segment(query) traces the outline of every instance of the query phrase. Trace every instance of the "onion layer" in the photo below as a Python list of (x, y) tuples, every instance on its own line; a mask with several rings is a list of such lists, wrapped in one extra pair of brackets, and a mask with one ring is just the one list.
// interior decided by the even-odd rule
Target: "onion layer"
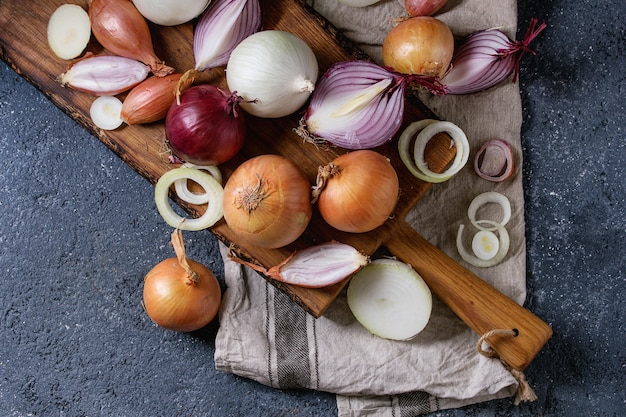
[(394, 259), (379, 259), (373, 261), (354, 275), (351, 280), (347, 292), (347, 299), (348, 305), (358, 322), (374, 335), (387, 339), (398, 340), (409, 340), (421, 332), (429, 322), (432, 309), (432, 295), (427, 285), (418, 273), (409, 265)]
[(514, 170), (514, 159), (511, 146), (506, 142), (500, 139), (493, 139), (486, 142), (477, 153), (474, 159), (474, 169), (478, 176), (489, 181), (496, 182), (501, 182), (511, 177)]
[[(459, 127), (449, 122), (439, 121), (432, 119), (425, 119), (410, 124), (402, 133), (399, 139), (398, 144), (399, 153), (402, 160), (405, 165), (414, 176), (424, 181), (434, 183), (438, 183), (446, 181), (460, 171), (468, 161), (470, 152), (469, 143), (465, 134)], [(451, 136), (456, 148), (456, 153), (455, 158), (449, 167), (443, 173), (437, 173), (429, 169), (427, 163), (424, 158), (425, 148), (428, 142), (437, 134), (443, 132), (447, 132)], [(413, 160), (411, 159), (410, 152), (411, 139), (416, 135)]]
[[(167, 224), (173, 227), (178, 227), (184, 230), (198, 231), (211, 227), (222, 218), (223, 214), (222, 208), (223, 196), (223, 189), (216, 179), (206, 172), (192, 168), (181, 168), (183, 167), (170, 170), (161, 176), (155, 187), (155, 202), (159, 212)], [(180, 180), (192, 180), (203, 188), (208, 198), (208, 205), (205, 212), (199, 218), (193, 219), (187, 219), (181, 224), (183, 218), (176, 213), (171, 206), (168, 198), (171, 185)]]
[(382, 225), (391, 215), (396, 205), (399, 193), (399, 181), (396, 173), (389, 160), (380, 153), (370, 150), (358, 150), (341, 155), (329, 164), (319, 168), (317, 183), (313, 190), (313, 201), (317, 203), (320, 214), (327, 223), (338, 230), (354, 233), (361, 233), (368, 232)]
[(224, 218), (230, 229), (243, 241), (256, 246), (266, 248), (278, 248), (292, 243), (304, 232), (312, 216), (312, 207), (310, 201), (310, 183), (302, 171), (292, 162), (283, 156), (267, 154), (258, 156), (244, 161), (231, 175), (225, 184), (223, 206)]

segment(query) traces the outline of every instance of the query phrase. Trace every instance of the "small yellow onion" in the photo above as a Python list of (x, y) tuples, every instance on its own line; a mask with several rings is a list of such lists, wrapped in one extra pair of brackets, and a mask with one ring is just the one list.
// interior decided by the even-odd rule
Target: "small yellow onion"
[(183, 332), (189, 332), (197, 330), (207, 325), (215, 318), (221, 303), (221, 290), (215, 275), (205, 266), (198, 262), (186, 258), (180, 229), (176, 229), (172, 234), (172, 241), (177, 257), (164, 260), (151, 269), (144, 278), (143, 301), (145, 309), (149, 317), (157, 324), (166, 329)]
[(327, 165), (319, 169), (317, 183), (313, 190), (313, 201), (317, 201), (319, 211), (324, 220), (333, 227), (342, 231), (356, 233), (368, 232), (380, 226), (389, 218), (395, 207), (399, 193), (399, 181), (396, 173), (389, 160), (381, 154), (372, 150), (359, 150), (341, 155)]
[(312, 216), (312, 206), (310, 200), (310, 183), (302, 171), (291, 161), (280, 155), (265, 154), (250, 159), (241, 164), (230, 176), (224, 187), (223, 211), (225, 220), (230, 229), (244, 242), (264, 248), (279, 248), (294, 242), (305, 230)]
[(401, 73), (431, 76), (442, 78), (449, 68), (454, 50), (454, 38), (450, 29), (444, 22), (429, 16), (418, 16), (406, 19), (391, 29), (383, 43), (382, 54), (384, 65), (392, 68)]

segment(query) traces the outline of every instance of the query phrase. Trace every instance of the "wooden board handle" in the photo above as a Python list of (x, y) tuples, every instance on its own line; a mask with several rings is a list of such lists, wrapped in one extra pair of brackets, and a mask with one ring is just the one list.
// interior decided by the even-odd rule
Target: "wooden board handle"
[(503, 336), (494, 336), (486, 340), (492, 348), (512, 368), (522, 371), (527, 367), (552, 335), (552, 328), (535, 315), (494, 288), (441, 251), (412, 229), (408, 224), (395, 229), (386, 246), (397, 258), (411, 265), (423, 278), (433, 292), (471, 328), (481, 336), (494, 329), (515, 329), (518, 333), (517, 337)]

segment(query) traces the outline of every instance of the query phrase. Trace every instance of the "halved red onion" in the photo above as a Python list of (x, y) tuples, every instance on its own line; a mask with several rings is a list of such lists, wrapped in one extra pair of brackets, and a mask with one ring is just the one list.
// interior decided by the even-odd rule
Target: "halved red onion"
[(379, 146), (392, 139), (401, 126), (404, 109), (404, 94), (406, 85), (413, 82), (419, 84), (426, 85), (431, 82), (431, 78), (396, 73), (369, 61), (357, 61), (337, 62), (329, 68), (317, 85), (308, 108), (296, 131), (302, 137), (315, 143), (326, 142), (348, 149), (369, 149)]
[(533, 18), (522, 41), (512, 41), (502, 31), (495, 29), (483, 30), (475, 32), (469, 35), (461, 46), (455, 51), (452, 61), (450, 70), (442, 80), (447, 94), (467, 94), (479, 92), (494, 86), (512, 75), (515, 83), (519, 69), (519, 63), (525, 51), (534, 55), (537, 53), (530, 49), (529, 45), (547, 25), (543, 23), (537, 26), (538, 20)]
[(259, 30), (261, 26), (261, 11), (259, 0), (214, 0), (209, 7), (201, 16), (194, 31), (193, 46), (195, 61), (195, 69), (200, 71), (226, 65), (232, 51), (241, 41)]
[(501, 182), (511, 177), (514, 170), (514, 159), (511, 146), (506, 142), (500, 139), (493, 139), (486, 142), (477, 153), (474, 159), (474, 171), (482, 178), (494, 182)]

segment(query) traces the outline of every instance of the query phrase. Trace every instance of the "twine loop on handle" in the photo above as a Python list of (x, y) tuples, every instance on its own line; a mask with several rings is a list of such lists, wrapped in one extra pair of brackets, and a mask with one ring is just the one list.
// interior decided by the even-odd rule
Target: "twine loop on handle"
[(482, 335), (477, 343), (477, 349), (480, 354), (486, 357), (499, 359), (503, 365), (512, 375), (518, 383), (518, 387), (515, 398), (514, 403), (517, 407), (522, 401), (531, 402), (537, 399), (536, 395), (534, 391), (527, 381), (523, 372), (513, 368), (505, 361), (490, 347), (484, 350), (483, 345), (487, 339), (493, 336), (498, 335), (513, 337), (517, 337), (520, 332), (516, 329), (494, 329)]

